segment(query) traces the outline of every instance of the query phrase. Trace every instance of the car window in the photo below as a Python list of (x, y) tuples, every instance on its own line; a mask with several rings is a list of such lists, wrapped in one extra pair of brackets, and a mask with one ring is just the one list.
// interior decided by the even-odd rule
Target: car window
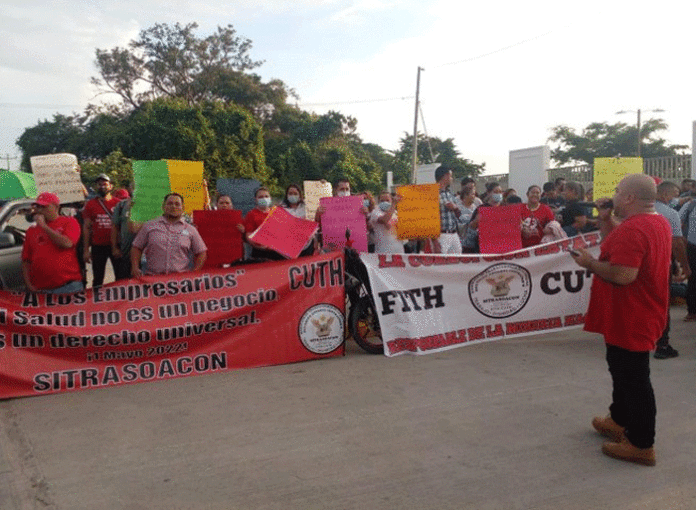
[(3, 232), (11, 233), (15, 236), (15, 245), (22, 245), (28, 228), (33, 225), (33, 222), (29, 222), (27, 216), (31, 211), (31, 205), (24, 206), (15, 208), (8, 216), (0, 226), (0, 230)]

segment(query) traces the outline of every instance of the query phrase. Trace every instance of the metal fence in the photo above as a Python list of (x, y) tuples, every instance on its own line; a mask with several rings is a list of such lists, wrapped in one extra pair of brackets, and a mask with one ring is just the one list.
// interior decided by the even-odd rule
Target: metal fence
[[(675, 156), (654, 158), (645, 158), (643, 162), (645, 174), (653, 176), (679, 184), (682, 179), (691, 178), (691, 154)], [(568, 181), (575, 181), (580, 183), (587, 189), (592, 186), (594, 174), (592, 165), (585, 164), (583, 165), (569, 166), (547, 169), (548, 181), (553, 181), (560, 176)], [(476, 180), (477, 189), (478, 193), (485, 191), (485, 184), (494, 181), (499, 183), (504, 189), (508, 187), (508, 180), (509, 174), (479, 176)]]

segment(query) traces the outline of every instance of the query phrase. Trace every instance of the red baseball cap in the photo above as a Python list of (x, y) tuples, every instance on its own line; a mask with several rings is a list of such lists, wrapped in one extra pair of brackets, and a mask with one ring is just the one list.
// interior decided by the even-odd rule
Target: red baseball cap
[(127, 190), (123, 189), (117, 189), (113, 194), (114, 197), (119, 199), (122, 200), (129, 198), (130, 196)]
[(53, 193), (46, 192), (39, 194), (34, 203), (41, 206), (45, 206), (51, 204), (60, 205), (60, 200), (58, 196)]

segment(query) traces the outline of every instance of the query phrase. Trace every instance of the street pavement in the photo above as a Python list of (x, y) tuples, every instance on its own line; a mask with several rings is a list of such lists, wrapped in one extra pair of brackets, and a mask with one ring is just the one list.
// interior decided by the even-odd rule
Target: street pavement
[(650, 468), (613, 460), (600, 454), (602, 439), (590, 428), (591, 417), (606, 414), (611, 394), (601, 338), (578, 330), (479, 344), (430, 355), (389, 358), (365, 354), (349, 341), (346, 357), (105, 389), (2, 401), (0, 405), (0, 510), (93, 510), (406, 509), (609, 509), (652, 510), (696, 508), (696, 375), (696, 323), (683, 323), (684, 308), (672, 308), (672, 343), (682, 354), (676, 359), (650, 361), (658, 408), (657, 466)]

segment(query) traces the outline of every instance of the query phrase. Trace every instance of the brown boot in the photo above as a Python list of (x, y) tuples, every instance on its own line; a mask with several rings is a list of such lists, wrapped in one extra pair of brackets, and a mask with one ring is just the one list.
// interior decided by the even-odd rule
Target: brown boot
[(621, 460), (632, 462), (648, 466), (656, 466), (656, 460), (654, 447), (646, 448), (638, 448), (625, 440), (622, 442), (605, 442), (602, 447), (602, 452), (607, 456)]
[(615, 442), (621, 442), (624, 436), (625, 428), (620, 426), (612, 419), (610, 415), (605, 416), (607, 417), (594, 417), (592, 421), (592, 425), (597, 432)]

